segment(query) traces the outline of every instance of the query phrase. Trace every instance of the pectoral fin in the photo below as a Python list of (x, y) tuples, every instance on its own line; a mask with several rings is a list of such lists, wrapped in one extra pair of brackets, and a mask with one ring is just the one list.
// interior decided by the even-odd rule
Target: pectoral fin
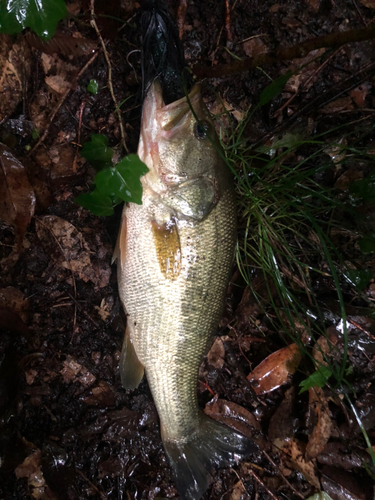
[(125, 206), (122, 215), (120, 227), (115, 247), (113, 254), (111, 263), (113, 264), (118, 259), (118, 265), (122, 266), (125, 260), (126, 250), (126, 238), (127, 228), (125, 210)]
[(127, 326), (125, 333), (122, 349), (120, 360), (120, 376), (122, 384), (125, 389), (133, 389), (137, 388), (141, 381), (143, 377), (144, 373), (144, 367), (139, 360), (134, 348), (130, 335), (129, 327)]
[(177, 225), (175, 221), (172, 219), (166, 223), (161, 225), (154, 221), (152, 223), (152, 229), (154, 238), (154, 242), (159, 263), (160, 269), (165, 277), (172, 280), (179, 276), (181, 265), (181, 251), (179, 234)]

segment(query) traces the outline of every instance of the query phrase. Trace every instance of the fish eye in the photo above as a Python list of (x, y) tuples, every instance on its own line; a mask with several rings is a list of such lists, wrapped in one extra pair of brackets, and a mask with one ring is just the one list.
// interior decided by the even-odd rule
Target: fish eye
[(194, 133), (197, 139), (202, 140), (206, 138), (207, 136), (207, 132), (209, 128), (209, 124), (205, 121), (202, 121), (195, 123), (194, 129)]

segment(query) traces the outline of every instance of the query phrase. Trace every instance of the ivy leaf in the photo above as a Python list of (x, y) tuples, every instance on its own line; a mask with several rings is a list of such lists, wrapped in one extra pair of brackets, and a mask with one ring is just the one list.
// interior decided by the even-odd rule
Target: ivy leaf
[(87, 91), (95, 95), (98, 93), (99, 86), (97, 80), (91, 79), (87, 87)]
[(375, 238), (372, 236), (366, 236), (359, 240), (358, 244), (363, 254), (369, 254), (375, 252)]
[(263, 106), (266, 104), (282, 91), (284, 87), (287, 82), (291, 77), (293, 75), (292, 71), (288, 70), (287, 72), (276, 79), (269, 85), (263, 90), (260, 96), (259, 105)]
[(106, 136), (99, 134), (93, 134), (90, 141), (84, 143), (81, 151), (81, 155), (91, 163), (94, 167), (98, 168), (113, 167), (112, 158), (114, 153), (113, 149), (108, 146), (108, 140)]
[(11, 34), (15, 34), (20, 32), (25, 28), (30, 27), (40, 38), (49, 39), (55, 34), (57, 23), (66, 16), (67, 9), (64, 0), (0, 0), (0, 32)]
[(300, 383), (300, 394), (308, 390), (313, 387), (324, 387), (327, 381), (332, 374), (332, 370), (324, 365), (320, 365), (315, 372), (306, 379)]
[(92, 193), (83, 193), (78, 196), (75, 200), (76, 203), (84, 208), (89, 209), (94, 215), (101, 216), (106, 216), (113, 215), (114, 212), (113, 207), (113, 202), (111, 198), (107, 196), (95, 189)]
[(373, 272), (368, 269), (359, 270), (355, 269), (350, 269), (345, 271), (345, 277), (349, 282), (352, 285), (359, 291), (362, 291), (373, 277)]
[(139, 159), (138, 155), (128, 155), (121, 160), (117, 165), (109, 169), (106, 169), (98, 173), (95, 177), (94, 183), (96, 184), (97, 190), (106, 195), (119, 198), (124, 201), (128, 201), (140, 204), (142, 203), (142, 185), (140, 181), (141, 176), (148, 172), (148, 169), (144, 163)]

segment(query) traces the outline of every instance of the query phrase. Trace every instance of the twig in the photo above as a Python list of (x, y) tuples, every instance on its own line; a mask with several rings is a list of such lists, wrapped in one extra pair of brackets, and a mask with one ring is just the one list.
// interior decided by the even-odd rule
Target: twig
[(76, 173), (77, 171), (77, 158), (80, 145), (80, 138), (81, 134), (82, 120), (83, 112), (85, 105), (85, 101), (84, 99), (81, 103), (79, 111), (79, 116), (78, 131), (77, 136), (76, 149), (74, 158), (73, 163), (73, 172)]
[(107, 499), (107, 495), (100, 491), (97, 486), (90, 481), (84, 474), (83, 472), (76, 467), (75, 466), (75, 471), (89, 484), (100, 497), (102, 500), (106, 500)]
[(120, 108), (119, 108), (114, 92), (112, 82), (112, 68), (108, 53), (105, 44), (95, 20), (94, 0), (91, 0), (90, 5), (91, 16), (90, 25), (94, 28), (96, 32), (102, 47), (105, 58), (107, 63), (108, 71), (108, 85), (115, 108), (115, 112), (117, 115), (119, 123), (121, 135), (121, 143), (126, 152), (129, 153), (128, 147), (127, 147), (125, 139), (125, 131)]
[(358, 29), (324, 35), (304, 42), (291, 47), (282, 47), (274, 52), (262, 54), (252, 58), (248, 58), (228, 64), (219, 65), (214, 67), (197, 67), (193, 69), (194, 74), (199, 78), (211, 78), (231, 75), (245, 71), (255, 67), (273, 64), (281, 60), (289, 60), (304, 57), (311, 51), (324, 47), (337, 48), (348, 43), (355, 42), (364, 41), (375, 37), (375, 23), (372, 23), (365, 28)]
[[(72, 277), (73, 286), (74, 294), (74, 298), (69, 292), (68, 294), (71, 298), (76, 305), (77, 291), (76, 287), (76, 283), (73, 269), (71, 263), (59, 241), (52, 229), (42, 222), (41, 218), (37, 218), (38, 223), (42, 225), (46, 231), (50, 233), (55, 241), (62, 255), (66, 260), (68, 264)], [(73, 338), (75, 330), (77, 314), (77, 306), (75, 305), (74, 309), (73, 324), (73, 331), (71, 339)]]
[[(52, 112), (48, 120), (48, 124), (43, 134), (34, 146), (29, 152), (27, 156), (30, 156), (44, 141), (48, 135), (49, 129), (54, 120), (55, 117), (65, 100), (69, 93), (73, 89), (69, 88), (64, 92), (59, 101), (57, 105)], [(78, 74), (76, 78), (77, 81), (98, 56), (98, 52), (96, 52), (83, 67)]]
[(276, 470), (278, 474), (284, 481), (293, 492), (298, 496), (303, 499), (305, 498), (302, 494), (298, 492), (295, 488), (287, 479), (282, 473), (279, 468), (268, 454), (267, 452), (263, 450), (262, 452), (263, 454), (274, 467)]
[(253, 471), (250, 467), (249, 472), (256, 481), (263, 487), (273, 500), (278, 500), (278, 499), (267, 487), (264, 483), (254, 471)]

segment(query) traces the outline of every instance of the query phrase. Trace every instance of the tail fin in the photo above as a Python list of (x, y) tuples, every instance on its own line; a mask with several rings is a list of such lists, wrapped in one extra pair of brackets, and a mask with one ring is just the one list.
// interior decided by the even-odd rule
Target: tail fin
[(163, 98), (165, 105), (177, 100), (185, 95), (185, 86), (188, 91), (191, 84), (191, 78), (189, 73), (188, 73), (181, 42), (179, 38), (177, 26), (163, 3), (158, 0), (149, 0), (143, 5), (144, 10), (141, 21), (142, 27), (142, 58), (143, 90), (145, 95), (149, 87), (153, 82), (158, 77), (163, 91)]
[(252, 441), (243, 435), (221, 424), (202, 414), (199, 428), (190, 439), (184, 442), (170, 441), (164, 437), (163, 441), (164, 447), (174, 473), (176, 485), (181, 499), (186, 500), (199, 500), (208, 487), (210, 482), (212, 469), (237, 463), (240, 459), (260, 451), (258, 446)]

